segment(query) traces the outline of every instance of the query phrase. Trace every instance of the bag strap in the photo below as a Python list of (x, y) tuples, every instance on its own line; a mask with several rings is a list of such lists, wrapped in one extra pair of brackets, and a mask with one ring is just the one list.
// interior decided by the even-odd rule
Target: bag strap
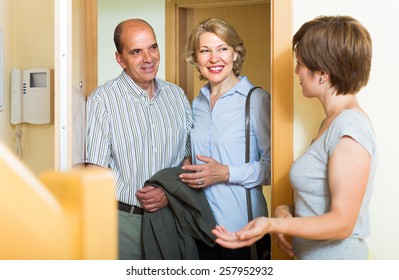
[[(252, 92), (256, 89), (261, 87), (254, 87), (250, 89), (246, 98), (245, 111), (245, 163), (248, 163), (250, 160), (250, 99)], [(251, 221), (253, 218), (252, 204), (251, 195), (250, 189), (246, 189), (247, 210), (248, 214), (248, 221)], [(256, 242), (251, 245), (250, 249), (251, 253), (251, 259), (258, 259), (256, 246)]]
[(245, 111), (245, 142), (246, 146), (245, 155), (245, 163), (248, 163), (250, 160), (250, 98), (252, 94), (252, 92), (256, 89), (261, 87), (254, 87), (250, 89), (246, 98)]

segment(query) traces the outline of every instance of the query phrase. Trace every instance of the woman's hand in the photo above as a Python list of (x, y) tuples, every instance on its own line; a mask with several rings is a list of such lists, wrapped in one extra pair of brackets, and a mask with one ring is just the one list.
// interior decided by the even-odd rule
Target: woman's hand
[(269, 228), (269, 219), (265, 217), (258, 217), (250, 222), (240, 230), (237, 232), (231, 232), (227, 231), (224, 227), (220, 226), (216, 226), (211, 232), (217, 237), (216, 242), (220, 245), (224, 247), (232, 249), (250, 246), (255, 242), (262, 238), (268, 232)]
[[(277, 234), (273, 234), (274, 241), (279, 248), (286, 254), (291, 257), (293, 257), (294, 256), (292, 247), (291, 243), (287, 239), (285, 235), (281, 233), (275, 233)], [(291, 205), (280, 205), (275, 208), (275, 209), (272, 216), (275, 218), (282, 218), (284, 219), (289, 218), (293, 218), (293, 211), (294, 207)]]
[(223, 182), (227, 182), (229, 178), (229, 167), (218, 162), (212, 158), (199, 155), (197, 155), (197, 160), (204, 162), (204, 164), (190, 165), (183, 165), (182, 168), (184, 170), (188, 170), (195, 171), (192, 173), (182, 173), (179, 177), (183, 183), (188, 185), (193, 188), (202, 188), (218, 183)]
[[(221, 226), (217, 226), (211, 231), (216, 237), (216, 242), (221, 246), (232, 249), (250, 246), (268, 233), (278, 232), (279, 224), (281, 225), (283, 220), (288, 219), (293, 217), (289, 206), (283, 205), (276, 208), (276, 218), (259, 217), (253, 220), (237, 232), (230, 232)], [(277, 246), (286, 254), (291, 257), (293, 257), (293, 252), (291, 243), (287, 240), (285, 235), (281, 233), (275, 233), (273, 236)]]
[(276, 234), (273, 234), (274, 240), (277, 246), (287, 255), (291, 257), (295, 256), (294, 255), (293, 250), (291, 243), (287, 240), (285, 235), (280, 233)]

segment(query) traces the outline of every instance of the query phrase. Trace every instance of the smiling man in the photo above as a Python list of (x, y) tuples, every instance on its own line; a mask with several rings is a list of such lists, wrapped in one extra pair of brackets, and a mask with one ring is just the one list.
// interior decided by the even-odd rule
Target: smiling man
[(176, 85), (164, 81), (156, 77), (160, 61), (160, 55), (156, 38), (153, 28), (145, 21), (141, 19), (130, 19), (119, 23), (114, 32), (114, 41), (116, 48), (116, 60), (123, 70), (118, 77), (97, 88), (89, 97), (87, 101), (87, 130), (86, 161), (87, 165), (111, 169), (115, 175), (116, 186), (115, 193), (118, 206), (119, 230), (119, 259), (144, 259), (141, 238), (142, 211), (154, 212), (168, 205), (168, 200), (161, 189), (150, 186), (144, 187), (144, 182), (161, 169), (178, 166), (191, 156), (190, 141), (190, 135), (193, 123), (190, 105), (184, 91)]

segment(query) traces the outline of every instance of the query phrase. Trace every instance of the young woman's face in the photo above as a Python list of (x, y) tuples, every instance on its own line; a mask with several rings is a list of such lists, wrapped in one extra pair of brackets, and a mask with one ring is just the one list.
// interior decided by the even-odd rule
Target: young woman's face
[(211, 83), (218, 83), (222, 82), (231, 75), (234, 75), (233, 68), (233, 63), (237, 58), (237, 52), (230, 46), (214, 33), (207, 32), (200, 35), (199, 38), (199, 47), (196, 54), (197, 66), (202, 75)]
[(299, 78), (302, 89), (302, 92), (305, 97), (316, 97), (317, 95), (317, 90), (319, 87), (320, 81), (315, 73), (310, 70), (304, 65), (299, 57), (296, 57), (297, 64), (296, 65), (295, 70), (295, 74), (297, 74)]

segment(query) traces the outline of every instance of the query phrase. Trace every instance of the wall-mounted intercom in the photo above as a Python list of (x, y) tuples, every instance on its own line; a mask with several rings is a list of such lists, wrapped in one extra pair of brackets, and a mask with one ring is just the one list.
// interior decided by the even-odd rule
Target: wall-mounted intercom
[(11, 78), (11, 123), (14, 124), (25, 123), (23, 122), (34, 124), (46, 124), (50, 123), (51, 78), (50, 76), (51, 72), (49, 68), (31, 68), (23, 70), (17, 69), (12, 69)]

